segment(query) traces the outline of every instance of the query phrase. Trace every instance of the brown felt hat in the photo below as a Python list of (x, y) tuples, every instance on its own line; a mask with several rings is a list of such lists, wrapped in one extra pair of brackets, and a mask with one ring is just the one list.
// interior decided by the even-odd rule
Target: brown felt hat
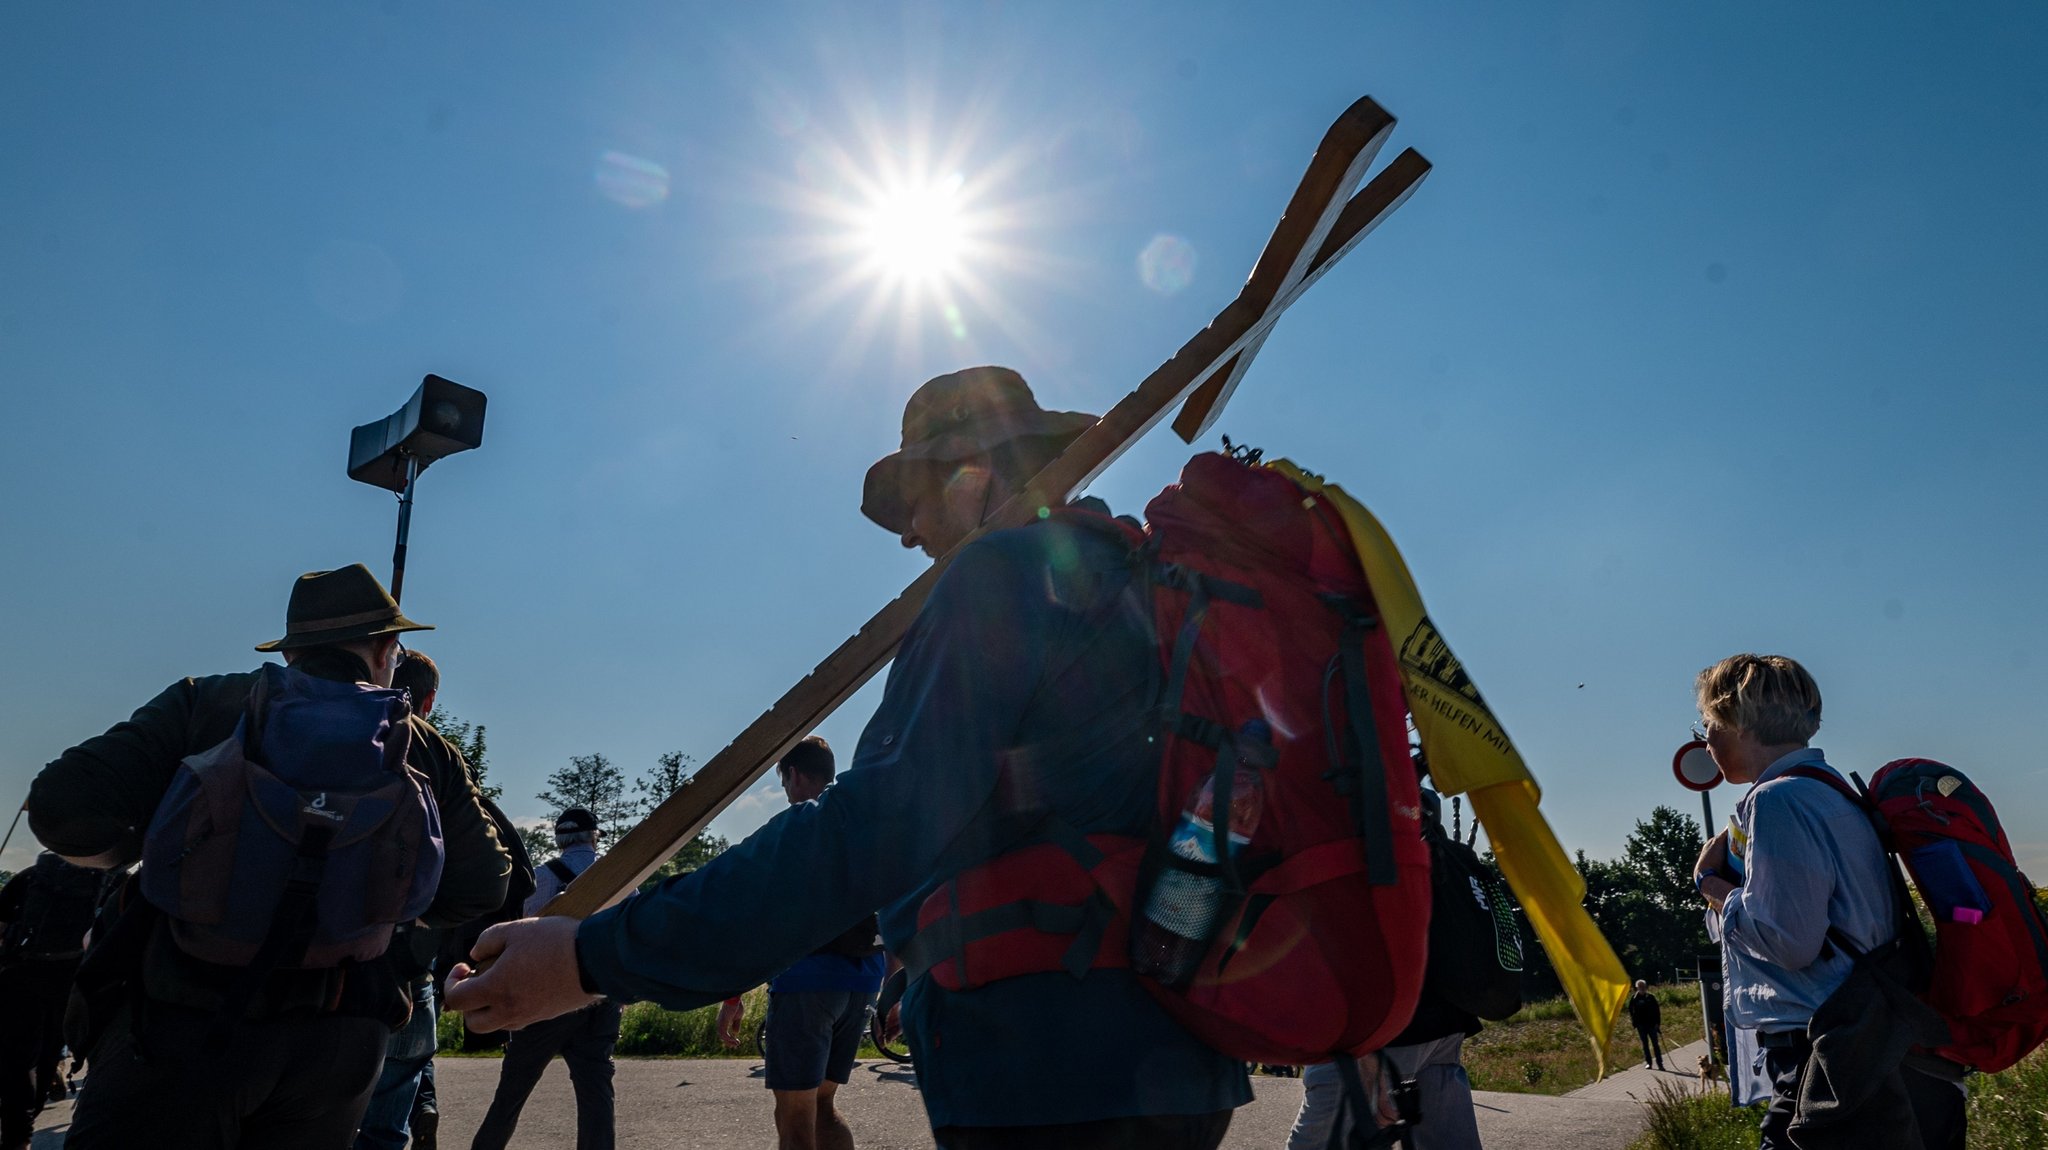
[(366, 566), (359, 563), (339, 570), (308, 572), (296, 580), (288, 602), (286, 636), (257, 646), (256, 650), (265, 652), (346, 642), (401, 632), (434, 629), (403, 617), (396, 602)]
[(1079, 412), (1053, 412), (1041, 408), (1021, 374), (1003, 366), (978, 366), (935, 377), (919, 387), (907, 403), (902, 419), (902, 447), (874, 464), (866, 474), (861, 512), (888, 531), (899, 534), (909, 529), (910, 501), (908, 482), (925, 462), (950, 462), (972, 458), (1010, 441), (1037, 438), (1057, 441), (1062, 447), (1098, 421), (1097, 416)]

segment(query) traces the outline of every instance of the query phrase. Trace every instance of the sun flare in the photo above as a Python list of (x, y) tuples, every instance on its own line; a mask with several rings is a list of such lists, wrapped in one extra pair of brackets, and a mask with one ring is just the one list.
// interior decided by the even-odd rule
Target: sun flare
[(959, 274), (967, 236), (959, 195), (964, 181), (958, 173), (926, 185), (905, 184), (881, 190), (860, 222), (860, 234), (867, 258), (876, 272), (895, 280), (918, 283), (944, 282)]

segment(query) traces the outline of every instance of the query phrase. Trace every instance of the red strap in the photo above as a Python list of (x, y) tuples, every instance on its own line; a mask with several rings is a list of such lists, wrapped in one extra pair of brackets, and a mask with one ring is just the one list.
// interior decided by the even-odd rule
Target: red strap
[(1326, 842), (1295, 853), (1282, 863), (1261, 875), (1249, 888), (1253, 893), (1285, 895), (1366, 870), (1367, 862), (1361, 838), (1351, 837)]
[(1795, 777), (1811, 779), (1825, 783), (1842, 795), (1860, 810), (1867, 809), (1868, 805), (1852, 786), (1833, 771), (1822, 768), (1804, 765), (1787, 768), (1779, 777)]

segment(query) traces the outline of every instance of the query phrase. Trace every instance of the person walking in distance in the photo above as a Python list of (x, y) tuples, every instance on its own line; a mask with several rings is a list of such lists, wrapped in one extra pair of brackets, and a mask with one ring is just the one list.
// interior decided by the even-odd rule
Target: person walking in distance
[(1642, 1045), (1646, 1068), (1664, 1069), (1661, 1041), (1661, 1006), (1645, 980), (1637, 980), (1628, 1003), (1629, 1017)]
[[(780, 1150), (849, 1150), (854, 1144), (852, 1132), (832, 1103), (837, 1089), (849, 1082), (868, 1015), (884, 977), (886, 958), (878, 939), (877, 916), (870, 914), (831, 942), (809, 954), (771, 981), (766, 1053), (766, 1085), (774, 1096), (774, 1118)], [(824, 739), (812, 735), (798, 744), (777, 765), (781, 784), (791, 806), (816, 800), (833, 781), (836, 772), (833, 752)], [(720, 1007), (718, 1031), (727, 1048), (737, 1048), (743, 1009), (735, 997)]]
[[(568, 1067), (577, 1106), (577, 1150), (612, 1150), (615, 1139), (614, 1051), (618, 1038), (622, 1010), (617, 1003), (602, 999), (567, 1013), (530, 1024), (512, 1034), (506, 1044), (499, 1083), (483, 1123), (472, 1141), (472, 1150), (504, 1150), (514, 1133), (521, 1109), (551, 1060), (559, 1053)], [(597, 845), (600, 829), (593, 813), (581, 807), (564, 810), (554, 825), (559, 856), (536, 869), (536, 891), (526, 902), (525, 914), (533, 916), (599, 858)]]

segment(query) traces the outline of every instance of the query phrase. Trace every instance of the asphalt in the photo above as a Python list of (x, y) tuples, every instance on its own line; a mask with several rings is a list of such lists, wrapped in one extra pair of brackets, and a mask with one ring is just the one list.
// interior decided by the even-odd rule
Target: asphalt
[[(620, 1060), (616, 1078), (619, 1150), (717, 1150), (774, 1146), (770, 1103), (758, 1060)], [(1479, 1127), (1488, 1150), (1622, 1150), (1643, 1126), (1642, 1107), (1631, 1099), (1480, 1092), (1474, 1098)], [(932, 1145), (914, 1080), (907, 1068), (864, 1061), (837, 1100), (861, 1147), (873, 1150), (928, 1150)], [(444, 1058), (436, 1066), (442, 1105), (441, 1145), (455, 1150), (467, 1147), (494, 1090), (499, 1063), (492, 1059)], [(1281, 1150), (1302, 1096), (1299, 1079), (1255, 1077), (1255, 1102), (1236, 1113), (1225, 1150)], [(574, 1146), (574, 1102), (565, 1071), (558, 1061), (529, 1098), (511, 1150), (558, 1150)], [(71, 1107), (67, 1102), (44, 1111), (32, 1150), (59, 1150)]]
[(1580, 1100), (1646, 1102), (1659, 1083), (1681, 1091), (1699, 1092), (1706, 1087), (1726, 1091), (1725, 1079), (1704, 1087), (1698, 1075), (1698, 1059), (1708, 1051), (1707, 1042), (1703, 1039), (1666, 1053), (1662, 1070), (1632, 1064), (1600, 1081), (1570, 1092), (1564, 1097)]

